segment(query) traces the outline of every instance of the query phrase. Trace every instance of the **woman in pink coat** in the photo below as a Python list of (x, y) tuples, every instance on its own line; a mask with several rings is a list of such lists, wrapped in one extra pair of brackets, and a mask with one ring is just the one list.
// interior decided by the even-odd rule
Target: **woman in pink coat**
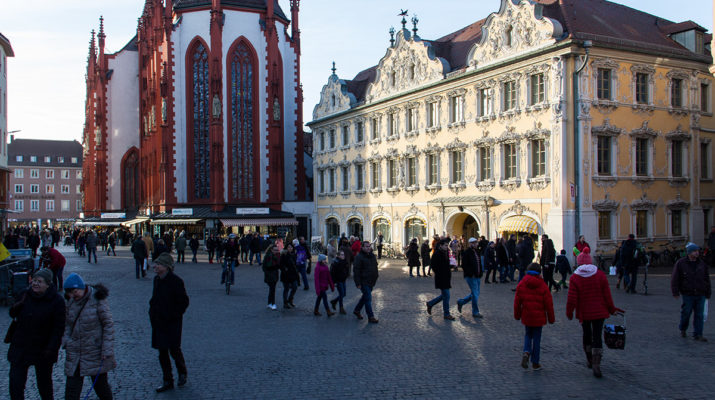
[(326, 263), (328, 257), (324, 254), (320, 254), (318, 257), (318, 262), (315, 269), (314, 274), (315, 288), (317, 296), (314, 309), (314, 315), (321, 316), (319, 309), (320, 301), (322, 300), (328, 317), (332, 316), (335, 313), (330, 311), (327, 299), (327, 289), (330, 288), (334, 293), (334, 284), (331, 277), (329, 268)]

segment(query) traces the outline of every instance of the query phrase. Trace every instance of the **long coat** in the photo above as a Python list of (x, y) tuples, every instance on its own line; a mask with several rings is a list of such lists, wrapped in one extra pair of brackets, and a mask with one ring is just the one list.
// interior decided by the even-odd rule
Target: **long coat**
[(410, 243), (407, 250), (406, 255), (408, 259), (408, 266), (420, 266), (420, 257), (419, 250), (417, 244), (418, 243)]
[(70, 299), (67, 305), (66, 322), (63, 340), (66, 352), (65, 375), (73, 376), (79, 365), (79, 376), (92, 376), (114, 369), (117, 365), (113, 350), (114, 338), (113, 319), (107, 301), (108, 291), (103, 285), (97, 285), (89, 288), (80, 300)]
[(185, 289), (183, 280), (169, 270), (163, 279), (158, 276), (154, 277), (152, 296), (150, 300), (149, 316), (152, 327), (152, 347), (156, 349), (167, 349), (180, 347), (181, 343), (182, 325), (183, 315), (189, 304), (189, 299)]
[(442, 251), (438, 248), (432, 257), (430, 266), (435, 274), (434, 282), (435, 281), (435, 289), (451, 289), (451, 267), (449, 263), (449, 258), (447, 252)]
[(264, 274), (264, 282), (268, 284), (278, 282), (279, 278), (280, 260), (280, 256), (275, 255), (270, 251), (263, 259), (262, 267)]
[(295, 282), (299, 280), (299, 277), (295, 262), (295, 254), (288, 251), (284, 249), (281, 254), (280, 259), (280, 278), (281, 282), (285, 284)]
[(11, 341), (8, 353), (8, 362), (21, 364), (56, 363), (65, 323), (65, 301), (57, 292), (54, 286), (50, 286), (42, 296), (38, 297), (32, 294), (32, 288), (20, 295), (17, 302), (9, 310), (10, 317), (16, 318), (18, 324)]

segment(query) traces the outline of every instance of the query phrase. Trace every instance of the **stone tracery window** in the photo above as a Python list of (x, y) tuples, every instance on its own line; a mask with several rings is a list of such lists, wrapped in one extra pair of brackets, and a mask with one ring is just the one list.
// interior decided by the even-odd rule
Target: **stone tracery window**
[(211, 193), (210, 170), (210, 147), (209, 124), (211, 108), (209, 90), (210, 79), (209, 72), (208, 50), (201, 41), (196, 41), (189, 49), (187, 64), (189, 77), (188, 97), (187, 101), (190, 105), (189, 115), (187, 119), (189, 123), (188, 160), (190, 193), (195, 200), (208, 200)]
[[(227, 62), (229, 87), (229, 111), (228, 132), (229, 160), (228, 164), (230, 177), (229, 190), (230, 197), (234, 200), (253, 200), (255, 196), (255, 182), (254, 175), (259, 168), (256, 164), (254, 135), (255, 123), (255, 102), (254, 83), (256, 63), (254, 61), (253, 51), (245, 41), (240, 40), (229, 53)], [(324, 137), (321, 137), (321, 149), (324, 149)]]

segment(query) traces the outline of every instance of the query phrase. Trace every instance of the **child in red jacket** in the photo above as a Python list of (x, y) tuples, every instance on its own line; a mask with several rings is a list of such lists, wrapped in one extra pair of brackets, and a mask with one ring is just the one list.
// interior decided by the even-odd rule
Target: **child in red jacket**
[(334, 314), (328, 306), (327, 295), (327, 289), (329, 288), (334, 292), (335, 288), (331, 276), (330, 271), (326, 263), (328, 257), (324, 254), (320, 254), (318, 257), (318, 261), (314, 272), (315, 288), (317, 296), (313, 315), (320, 316), (319, 306), (322, 299), (328, 318)]
[(552, 325), (555, 321), (552, 296), (544, 280), (540, 277), (541, 269), (540, 264), (532, 263), (528, 267), (525, 277), (517, 286), (514, 302), (514, 318), (521, 321), (525, 325), (524, 352), (522, 358), (521, 366), (526, 369), (531, 358), (533, 370), (541, 370), (540, 360), (540, 344), (542, 328), (548, 321)]

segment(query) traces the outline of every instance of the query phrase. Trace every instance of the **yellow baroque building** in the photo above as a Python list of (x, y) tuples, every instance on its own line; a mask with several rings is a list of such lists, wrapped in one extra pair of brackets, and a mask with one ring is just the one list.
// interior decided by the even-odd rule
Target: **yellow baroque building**
[(710, 35), (692, 21), (677, 23), (611, 2), (502, 0), (500, 9), (483, 19), (435, 41), (418, 37), (416, 20), (411, 30), (404, 22), (378, 64), (361, 72), (351, 80), (340, 79), (333, 71), (313, 112), (314, 166), (317, 225), (323, 240), (344, 234), (373, 239), (380, 231), (397, 251), (415, 237), (423, 239), (434, 234), (485, 236), (490, 240), (513, 233), (550, 236), (558, 250), (572, 248), (579, 235), (584, 235), (595, 254), (612, 254), (618, 244), (631, 233), (656, 252), (664, 246), (681, 246), (687, 241), (702, 243), (712, 221), (715, 196), (712, 167), (715, 121), (713, 117)]

